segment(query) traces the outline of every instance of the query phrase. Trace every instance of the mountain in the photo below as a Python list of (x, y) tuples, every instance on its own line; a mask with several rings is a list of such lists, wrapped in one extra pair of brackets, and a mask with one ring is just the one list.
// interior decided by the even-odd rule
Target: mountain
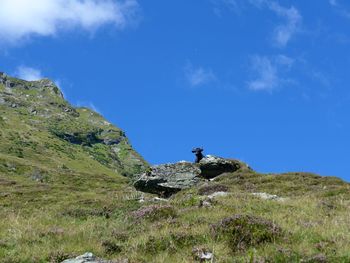
[(62, 93), (54, 83), (47, 79), (29, 82), (12, 78), (0, 72), (0, 103), (1, 115), (0, 120), (1, 134), (1, 144), (0, 153), (4, 162), (14, 160), (22, 167), (22, 172), (35, 171), (47, 175), (41, 180), (56, 180), (49, 176), (52, 170), (60, 169), (78, 172), (92, 172), (92, 166), (95, 173), (99, 169), (110, 174), (121, 175), (129, 177), (144, 170), (147, 165), (145, 161), (131, 146), (124, 132), (107, 121), (97, 113), (85, 108), (75, 108), (64, 100)]
[(132, 147), (124, 132), (107, 121), (99, 114), (86, 108), (76, 108), (68, 103), (57, 86), (48, 79), (28, 82), (0, 73), (0, 262), (64, 262), (106, 262), (311, 262), (350, 262), (350, 184), (335, 177), (325, 177), (308, 173), (262, 174), (255, 171), (246, 164), (237, 160), (207, 156), (197, 164), (186, 162), (150, 166)]

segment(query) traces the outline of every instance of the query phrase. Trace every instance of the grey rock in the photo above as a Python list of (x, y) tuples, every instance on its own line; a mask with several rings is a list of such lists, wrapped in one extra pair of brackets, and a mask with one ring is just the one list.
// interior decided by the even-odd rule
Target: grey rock
[(112, 263), (123, 262), (127, 263), (129, 261), (111, 261), (98, 258), (90, 252), (88, 252), (84, 254), (73, 259), (69, 259), (65, 260), (62, 262), (60, 263)]
[(198, 177), (201, 172), (198, 166), (194, 164), (187, 162), (180, 162), (173, 164), (167, 164), (155, 166), (151, 168), (151, 170), (141, 175), (139, 179), (134, 183), (135, 188), (141, 191), (151, 193), (158, 194), (164, 197), (168, 197), (173, 194), (183, 189), (189, 188), (193, 186), (198, 183), (200, 179)]
[(6, 73), (0, 72), (0, 84), (4, 84), (6, 80), (6, 76), (8, 75), (4, 74)]
[(216, 177), (224, 173), (231, 173), (236, 171), (240, 169), (241, 168), (241, 164), (239, 161), (235, 160), (227, 159), (210, 155), (208, 155), (200, 161), (201, 176), (207, 179), (211, 179)]
[(134, 184), (135, 188), (141, 191), (151, 193), (157, 194), (163, 197), (168, 197), (181, 190), (189, 188), (197, 184), (203, 178), (208, 179), (213, 178), (224, 173), (234, 172), (240, 169), (244, 164), (236, 160), (226, 159), (209, 155), (202, 159), (199, 164), (182, 161), (177, 163), (154, 166), (144, 174), (138, 176)]
[(90, 252), (88, 252), (84, 254), (73, 259), (68, 259), (63, 261), (62, 263), (77, 263), (94, 262), (98, 262), (100, 261), (96, 261), (96, 257)]
[(213, 204), (211, 199), (203, 199), (205, 200), (200, 200), (199, 207), (209, 208), (212, 207), (212, 203)]
[(104, 130), (100, 133), (100, 137), (102, 138), (104, 144), (109, 145), (116, 145), (120, 143), (124, 138), (125, 140), (125, 136), (124, 132), (120, 131), (115, 131), (117, 130), (108, 129), (110, 130)]
[(47, 175), (43, 174), (42, 172), (38, 170), (34, 170), (30, 178), (35, 181), (38, 182), (43, 182), (47, 179)]
[(200, 255), (200, 259), (203, 260), (211, 260), (213, 257), (213, 253), (209, 252), (204, 252)]
[(205, 262), (209, 261), (213, 262), (214, 256), (214, 254), (212, 252), (205, 248), (194, 248), (192, 251), (193, 255), (195, 260), (201, 262)]
[(49, 79), (43, 79), (36, 82), (42, 87), (40, 88), (48, 89), (51, 93), (60, 97), (60, 98), (64, 98), (63, 94), (54, 82)]

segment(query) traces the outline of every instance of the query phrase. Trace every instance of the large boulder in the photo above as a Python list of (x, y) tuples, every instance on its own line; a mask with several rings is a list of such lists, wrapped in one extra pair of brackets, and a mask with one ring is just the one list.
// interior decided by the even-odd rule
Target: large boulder
[(139, 176), (134, 185), (139, 190), (145, 192), (157, 194), (164, 197), (168, 197), (177, 192), (183, 189), (189, 188), (197, 184), (202, 179), (210, 179), (225, 173), (229, 173), (234, 172), (243, 167), (243, 163), (235, 160), (227, 159), (208, 155), (198, 163), (182, 162), (154, 166), (147, 172)]
[(177, 163), (171, 164), (166, 164), (154, 166), (148, 171), (140, 176), (140, 177), (134, 184), (135, 188), (141, 191), (151, 193), (157, 194), (162, 196), (167, 197), (183, 189), (189, 188), (193, 186), (199, 182), (200, 178), (198, 177), (201, 172), (198, 165), (192, 163), (186, 162), (181, 162)]
[(242, 163), (236, 160), (228, 159), (209, 155), (204, 158), (199, 162), (201, 172), (200, 176), (209, 179), (214, 178), (224, 173), (230, 173), (234, 172), (238, 170), (242, 167)]

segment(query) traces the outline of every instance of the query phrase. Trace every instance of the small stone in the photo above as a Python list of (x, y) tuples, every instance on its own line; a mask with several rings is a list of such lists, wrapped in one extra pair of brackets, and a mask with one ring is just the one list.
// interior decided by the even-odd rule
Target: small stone
[(203, 207), (207, 208), (212, 207), (212, 203), (210, 199), (208, 200), (201, 200), (199, 206), (199, 207)]
[(213, 257), (213, 253), (209, 252), (203, 252), (200, 258), (200, 259), (205, 260), (211, 260)]
[(206, 248), (202, 248), (198, 247), (200, 248), (194, 248), (192, 251), (193, 256), (196, 261), (204, 262), (209, 261), (214, 259), (214, 254), (207, 249)]
[(110, 261), (112, 260), (106, 260), (98, 258), (92, 253), (90, 252), (88, 252), (84, 254), (73, 259), (68, 259), (61, 262), (62, 263), (126, 263), (130, 262), (126, 259), (119, 260), (115, 261), (116, 260)]
[(76, 259), (68, 259), (63, 261), (62, 263), (85, 263), (87, 262), (96, 263), (100, 261), (96, 261), (96, 257), (90, 252), (88, 252), (84, 254), (75, 258)]

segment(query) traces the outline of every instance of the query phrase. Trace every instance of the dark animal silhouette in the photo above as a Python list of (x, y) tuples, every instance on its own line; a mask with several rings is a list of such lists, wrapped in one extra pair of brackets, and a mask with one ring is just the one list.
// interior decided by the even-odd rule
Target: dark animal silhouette
[(196, 157), (195, 162), (195, 163), (199, 163), (201, 159), (205, 158), (204, 157), (202, 153), (203, 152), (203, 148), (202, 148), (196, 147), (198, 148), (193, 148), (192, 151), (192, 153), (194, 153)]

